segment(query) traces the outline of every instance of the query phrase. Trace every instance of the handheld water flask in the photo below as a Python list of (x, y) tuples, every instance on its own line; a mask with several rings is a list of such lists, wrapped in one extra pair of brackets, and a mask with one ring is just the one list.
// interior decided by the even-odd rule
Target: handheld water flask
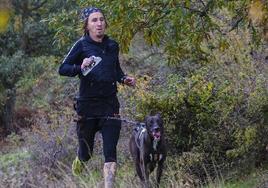
[(95, 68), (93, 67), (95, 67), (101, 62), (102, 58), (101, 57), (91, 56), (91, 57), (93, 60), (93, 62), (88, 66), (82, 69), (82, 74), (85, 76)]

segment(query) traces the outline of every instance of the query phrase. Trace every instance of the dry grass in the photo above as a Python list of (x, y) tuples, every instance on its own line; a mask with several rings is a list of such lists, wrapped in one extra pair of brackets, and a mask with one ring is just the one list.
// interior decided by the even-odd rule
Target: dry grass
[[(103, 186), (102, 172), (103, 164), (102, 141), (101, 134), (97, 133), (96, 138), (94, 154), (93, 158), (87, 163), (86, 168), (80, 177), (74, 177), (71, 172), (71, 164), (76, 154), (77, 143), (74, 123), (70, 120), (71, 112), (65, 115), (57, 116), (61, 118), (48, 117), (49, 115), (38, 117), (35, 121), (35, 128), (31, 130), (26, 130), (20, 135), (11, 135), (5, 142), (9, 147), (1, 148), (0, 167), (0, 187), (29, 187), (33, 188), (37, 187), (62, 188), (98, 188)], [(118, 169), (116, 179), (116, 187), (121, 188), (129, 187), (130, 188), (136, 188), (141, 187), (139, 179), (135, 176), (135, 172), (128, 148), (128, 141), (130, 133), (133, 127), (127, 124), (123, 124), (118, 145)], [(181, 165), (181, 156), (177, 155), (169, 155), (167, 160), (160, 187), (178, 188), (183, 187), (203, 187), (199, 177), (190, 174), (190, 169), (183, 169)], [(208, 187), (230, 187), (221, 175), (216, 164), (214, 164), (216, 178), (212, 178), (210, 174), (206, 174), (207, 178)], [(267, 176), (261, 175), (262, 181), (255, 181), (261, 186), (266, 184)], [(151, 179), (151, 185), (154, 187), (155, 180), (152, 174)]]
[[(86, 168), (81, 176), (82, 177), (74, 177), (71, 172), (71, 163), (75, 156), (77, 143), (76, 144), (75, 126), (51, 126), (51, 122), (45, 123), (44, 119), (39, 118), (38, 120), (43, 126), (30, 131), (29, 130), (22, 133), (22, 135), (13, 135), (9, 142), (11, 145), (14, 139), (17, 144), (17, 140), (24, 136), (25, 142), (21, 143), (2, 154), (1, 159), (6, 159), (4, 164), (0, 165), (0, 187), (58, 187), (62, 188), (69, 187), (81, 187), (85, 188), (98, 187), (102, 187), (103, 182), (102, 177), (103, 160), (102, 147), (102, 139), (99, 133), (96, 136), (96, 143), (93, 158), (87, 163)], [(116, 187), (140, 187), (140, 182), (135, 173), (128, 149), (128, 138), (132, 129), (131, 125), (123, 124), (120, 139), (118, 145), (118, 168), (116, 180)], [(181, 172), (176, 170), (176, 164), (171, 159), (167, 161), (167, 166), (164, 172), (161, 187), (177, 187), (181, 184), (190, 184), (193, 182), (190, 177), (182, 176)], [(58, 125), (63, 125), (64, 119), (63, 117), (62, 122), (58, 122)], [(155, 180), (152, 178), (151, 183), (154, 184)]]
[[(37, 187), (62, 188), (98, 188), (103, 187), (102, 171), (103, 163), (103, 158), (101, 148), (101, 135), (96, 135), (96, 151), (92, 159), (86, 164), (86, 168), (80, 177), (74, 177), (71, 172), (71, 164), (74, 157), (74, 153), (67, 153), (65, 157), (57, 158), (52, 167), (49, 158), (53, 158), (49, 152), (43, 151), (42, 156), (47, 158), (47, 164), (38, 162), (39, 160), (34, 159), (30, 147), (25, 148), (25, 146), (14, 149), (6, 153), (1, 156), (0, 175), (0, 187), (29, 187), (33, 188)], [(267, 173), (256, 174), (249, 177), (250, 179), (243, 178), (243, 180), (237, 181), (226, 181), (220, 174), (220, 172), (214, 172), (219, 175), (215, 178), (207, 177), (207, 185), (201, 185), (201, 183), (197, 177), (185, 172), (181, 167), (179, 156), (170, 156), (169, 154), (167, 160), (160, 187), (178, 188), (205, 187), (209, 188), (220, 187), (259, 187), (261, 188), (267, 186)], [(135, 176), (135, 171), (126, 146), (128, 135), (127, 130), (123, 130), (119, 141), (118, 154), (118, 169), (116, 179), (116, 187), (121, 188), (137, 188), (142, 186), (137, 176)], [(9, 158), (7, 161), (12, 161), (12, 163), (2, 163), (4, 157)], [(154, 187), (155, 180), (151, 175), (151, 187)], [(75, 145), (73, 145), (71, 150), (75, 150)], [(126, 127), (123, 129), (128, 129), (132, 127)]]

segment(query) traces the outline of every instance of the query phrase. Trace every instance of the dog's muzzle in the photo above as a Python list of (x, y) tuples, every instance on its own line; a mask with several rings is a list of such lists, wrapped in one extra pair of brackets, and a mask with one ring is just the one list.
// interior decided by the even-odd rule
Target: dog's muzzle
[(159, 131), (155, 132), (152, 133), (154, 141), (155, 140), (160, 140), (161, 136), (161, 132)]
[(151, 134), (153, 139), (153, 148), (156, 152), (157, 149), (158, 143), (160, 141), (161, 137), (161, 132), (159, 127), (155, 127), (157, 128), (153, 128), (153, 130), (151, 130)]
[(151, 128), (151, 134), (153, 138), (153, 140), (160, 140), (161, 136), (161, 134), (160, 127), (158, 126), (153, 126), (155, 127)]

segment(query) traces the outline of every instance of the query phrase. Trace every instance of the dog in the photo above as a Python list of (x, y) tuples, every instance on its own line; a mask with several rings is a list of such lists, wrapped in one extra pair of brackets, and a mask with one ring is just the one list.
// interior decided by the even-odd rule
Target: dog
[(164, 135), (164, 130), (163, 121), (160, 115), (161, 114), (157, 114), (153, 116), (147, 116), (145, 119), (145, 123), (141, 123), (137, 125), (132, 134), (129, 143), (129, 147), (131, 155), (134, 161), (136, 172), (142, 182), (144, 187), (149, 187), (149, 175), (155, 168), (157, 165), (157, 171), (156, 175), (157, 187), (159, 187), (161, 177), (164, 165), (164, 162), (166, 158), (166, 147)]

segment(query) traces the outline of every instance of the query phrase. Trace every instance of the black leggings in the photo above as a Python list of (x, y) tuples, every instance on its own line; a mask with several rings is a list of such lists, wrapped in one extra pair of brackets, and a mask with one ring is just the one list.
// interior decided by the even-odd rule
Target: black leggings
[(78, 152), (78, 156), (81, 161), (88, 161), (92, 155), (93, 152), (94, 142), (95, 135), (97, 131), (101, 131), (102, 136), (103, 140), (103, 151), (105, 159), (105, 162), (116, 162), (117, 158), (116, 153), (116, 148), (118, 141), (120, 133), (121, 127), (121, 121), (117, 120), (112, 120), (98, 119), (82, 120), (84, 119), (77, 121), (77, 133), (79, 145)]

